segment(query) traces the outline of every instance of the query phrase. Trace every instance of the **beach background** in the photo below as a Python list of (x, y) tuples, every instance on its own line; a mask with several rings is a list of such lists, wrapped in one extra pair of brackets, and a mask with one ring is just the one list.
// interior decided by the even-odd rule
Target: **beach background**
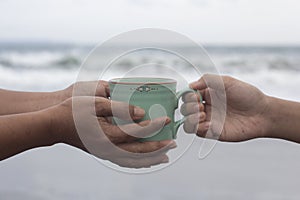
[[(26, 4), (19, 2), (18, 7), (7, 1), (0, 2), (1, 8), (0, 21), (3, 28), (0, 32), (0, 88), (27, 91), (52, 91), (64, 89), (76, 80), (81, 63), (95, 46), (96, 41), (109, 38), (111, 34), (146, 26), (153, 26), (187, 32), (195, 40), (204, 41), (205, 48), (221, 74), (229, 75), (255, 85), (266, 94), (300, 102), (300, 47), (296, 36), (300, 34), (295, 25), (299, 17), (294, 11), (300, 5), (293, 1), (254, 1), (253, 5), (246, 1), (220, 1), (225, 17), (220, 16), (220, 31), (216, 28), (217, 22), (211, 19), (212, 26), (205, 26), (204, 34), (199, 36), (201, 26), (195, 31), (194, 24), (184, 24), (184, 20), (175, 20), (182, 28), (164, 24), (172, 24), (173, 20), (163, 18), (162, 22), (152, 21), (130, 21), (125, 15), (120, 24), (129, 23), (122, 28), (110, 18), (108, 13), (103, 11), (99, 16), (107, 20), (96, 25), (102, 29), (106, 29), (103, 34), (96, 27), (95, 32), (84, 24), (95, 25), (90, 20), (92, 14), (85, 10), (86, 16), (80, 15), (74, 21), (62, 13), (69, 13), (64, 9), (74, 3), (86, 9), (84, 1), (62, 1), (61, 9), (49, 1), (44, 5), (32, 0), (27, 3), (36, 8), (27, 12), (32, 18), (22, 14)], [(52, 147), (30, 150), (0, 163), (0, 200), (60, 200), (98, 199), (121, 200), (143, 199), (171, 200), (192, 199), (227, 200), (239, 199), (250, 200), (299, 200), (300, 192), (299, 188), (300, 182), (299, 174), (300, 164), (300, 145), (286, 141), (271, 139), (258, 139), (240, 143), (218, 143), (208, 157), (202, 160), (198, 160), (198, 152), (202, 139), (197, 138), (190, 148), (178, 161), (164, 169), (153, 173), (138, 175), (122, 173), (106, 167), (89, 155), (75, 148), (61, 144)], [(205, 18), (205, 8), (209, 16), (218, 13), (219, 7), (217, 1), (202, 1), (200, 7), (194, 0), (190, 9), (180, 6), (185, 11), (190, 11), (190, 19), (196, 18), (200, 24), (203, 16), (205, 23), (209, 23), (209, 18)], [(147, 14), (158, 8), (149, 1), (130, 1), (129, 3), (134, 11), (129, 17), (141, 12), (146, 19), (154, 15)], [(142, 64), (147, 58), (142, 53), (118, 63), (118, 67), (125, 70), (132, 65)], [(154, 61), (158, 63), (179, 66), (188, 79), (190, 67), (176, 58), (166, 60), (162, 57)], [(87, 30), (90, 34), (81, 37), (94, 39), (85, 44), (79, 35)], [(181, 4), (174, 0), (175, 7), (170, 8), (174, 14)], [(193, 58), (193, 49), (181, 44)], [(235, 19), (246, 15), (245, 21), (241, 20), (241, 27)], [(192, 137), (184, 134), (181, 128), (179, 135), (183, 138)], [(229, 15), (229, 6), (233, 12), (237, 7), (242, 9)], [(281, 11), (280, 20), (276, 21), (277, 11)], [(255, 13), (253, 21), (249, 21), (251, 14)], [(56, 13), (49, 14), (54, 8), (58, 9)], [(73, 25), (77, 28), (72, 29), (64, 28)], [(160, 76), (167, 75), (157, 69)], [(162, 5), (168, 5), (167, 1), (162, 1)], [(223, 40), (227, 44), (216, 44)], [(249, 8), (248, 14), (242, 10)], [(114, 6), (108, 3), (105, 8)], [(100, 65), (96, 70), (103, 70)], [(72, 41), (67, 41), (69, 35)], [(195, 14), (197, 8), (200, 12)], [(195, 80), (193, 76), (189, 81)], [(78, 33), (79, 29), (85, 30)], [(48, 39), (42, 40), (43, 36)], [(262, 17), (268, 15), (267, 19)]]
[[(218, 143), (209, 156), (203, 160), (198, 160), (198, 153), (201, 139), (197, 139), (190, 149), (174, 164), (160, 171), (142, 175), (131, 175), (115, 171), (100, 164), (95, 159), (79, 150), (62, 144), (47, 148), (35, 149), (1, 162), (0, 169), (0, 199), (7, 199), (122, 199), (202, 199), (298, 199), (300, 193), (298, 189), (300, 181), (298, 177), (300, 148), (297, 144), (271, 139), (260, 139), (236, 144)], [(0, 72), (1, 88), (26, 91), (53, 91), (65, 88), (75, 81), (82, 61), (93, 47), (61, 44), (1, 44), (0, 51)], [(258, 47), (237, 46), (233, 47), (219, 46), (209, 46), (205, 48), (221, 73), (230, 75), (255, 85), (268, 95), (298, 101), (300, 100), (299, 80), (300, 64), (300, 47)], [(130, 60), (126, 59), (120, 63), (120, 69), (144, 62), (145, 57), (138, 55)], [(191, 68), (181, 63), (184, 72)], [(179, 134), (183, 137), (189, 137), (181, 129)], [(175, 59), (167, 62), (177, 63), (181, 61)], [(165, 62), (159, 58), (158, 63)], [(159, 76), (164, 76), (162, 71)], [(98, 70), (102, 70), (100, 66)]]

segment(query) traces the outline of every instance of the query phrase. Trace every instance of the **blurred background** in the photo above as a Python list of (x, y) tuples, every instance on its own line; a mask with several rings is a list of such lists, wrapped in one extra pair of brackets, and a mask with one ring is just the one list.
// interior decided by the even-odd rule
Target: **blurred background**
[[(300, 29), (298, 25), (300, 17), (300, 2), (296, 0), (163, 0), (115, 0), (109, 1), (85, 0), (29, 0), (25, 1), (11, 0), (0, 0), (0, 87), (13, 90), (38, 91), (53, 91), (63, 89), (75, 81), (82, 61), (95, 46), (117, 34), (139, 28), (152, 27), (172, 30), (183, 34), (203, 45), (220, 72), (253, 84), (269, 95), (292, 100), (300, 101), (299, 77), (300, 69)], [(1, 162), (0, 167), (0, 199), (48, 199), (173, 199), (265, 199), (269, 200), (290, 199), (299, 199), (300, 193), (299, 188), (300, 180), (297, 176), (300, 165), (300, 145), (283, 141), (268, 139), (260, 139), (236, 144), (218, 143), (210, 155), (205, 160), (198, 160), (197, 155), (201, 139), (197, 139), (190, 149), (173, 165), (155, 173), (140, 175), (130, 175), (114, 171), (101, 165), (90, 156), (74, 148), (62, 144), (52, 147), (32, 150)], [(119, 68), (142, 64), (147, 58), (142, 53), (118, 62)], [(167, 64), (179, 65), (188, 73), (188, 67), (177, 58), (169, 60)], [(180, 45), (192, 54), (194, 50), (173, 40), (169, 45)], [(158, 56), (156, 62), (166, 65), (164, 57)], [(180, 137), (188, 137), (181, 130)], [(197, 64), (201, 67), (201, 59)]]

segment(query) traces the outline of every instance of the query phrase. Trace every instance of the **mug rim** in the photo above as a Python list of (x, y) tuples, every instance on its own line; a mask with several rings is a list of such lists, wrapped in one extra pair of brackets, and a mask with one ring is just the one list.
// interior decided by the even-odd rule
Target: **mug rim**
[[(114, 78), (108, 81), (110, 82), (108, 83), (115, 84), (132, 85), (153, 85), (170, 84), (175, 84), (178, 82), (175, 80), (170, 78), (154, 77), (127, 77), (123, 78)], [(126, 82), (122, 82), (122, 80), (128, 80), (130, 81), (130, 79), (152, 79), (152, 80), (147, 82), (139, 81)], [(156, 79), (158, 81), (155, 81)], [(154, 81), (152, 81), (153, 79)]]

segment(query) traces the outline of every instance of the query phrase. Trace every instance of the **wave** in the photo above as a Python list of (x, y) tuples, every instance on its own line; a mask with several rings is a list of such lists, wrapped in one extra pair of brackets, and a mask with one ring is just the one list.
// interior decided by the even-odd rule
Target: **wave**
[[(248, 70), (255, 70), (264, 68), (269, 69), (289, 70), (296, 71), (300, 70), (300, 48), (296, 47), (279, 47), (275, 48), (267, 47), (263, 48), (261, 47), (207, 47), (207, 50), (213, 61), (219, 67), (228, 70), (239, 70), (243, 71)], [(50, 46), (43, 45), (31, 47), (27, 45), (27, 47), (14, 45), (0, 48), (0, 64), (5, 67), (9, 68), (28, 69), (57, 68), (66, 69), (79, 66), (83, 60), (88, 54), (90, 49), (84, 46), (80, 47)], [(141, 53), (130, 55), (117, 62), (114, 64), (128, 68), (150, 62), (160, 64), (176, 65), (179, 64), (188, 67), (188, 64), (184, 63), (181, 59), (166, 55), (154, 56), (155, 59), (151, 58), (153, 52), (149, 52), (149, 55)], [(190, 55), (197, 60), (198, 55), (194, 54), (193, 48), (183, 47), (188, 55)], [(202, 66), (206, 66), (206, 61), (199, 58), (196, 65)], [(107, 55), (99, 55), (99, 63), (102, 57)], [(108, 53), (114, 50), (109, 49)]]
[(265, 54), (260, 54), (236, 54), (232, 55), (224, 54), (212, 54), (213, 60), (217, 66), (228, 71), (235, 71), (248, 72), (260, 70), (270, 70), (293, 71), (300, 71), (300, 55), (291, 55), (269, 54), (271, 53)]
[(32, 69), (53, 68), (67, 68), (78, 67), (81, 63), (82, 59), (82, 55), (70, 54), (72, 53), (64, 52), (50, 52), (44, 51), (42, 52), (28, 52), (24, 53), (16, 52), (2, 52), (0, 55), (0, 64), (4, 67), (8, 68), (25, 69)]
[[(78, 70), (91, 48), (81, 47), (72, 47), (66, 48), (44, 46), (37, 48), (12, 46), (14, 47), (8, 48), (0, 47), (0, 81), (2, 87), (9, 87), (12, 85), (22, 89), (26, 89), (56, 88), (76, 80)], [(300, 48), (282, 48), (278, 49), (270, 48), (240, 48), (236, 48), (221, 47), (217, 48), (206, 48), (211, 58), (220, 73), (232, 75), (245, 78), (250, 77), (258, 82), (256, 78), (263, 79), (265, 84), (272, 82), (283, 84), (285, 80), (295, 80), (300, 70)], [(160, 66), (165, 65), (173, 68), (182, 75), (189, 77), (192, 73), (190, 64), (177, 57), (164, 55), (158, 53), (157, 55), (151, 54), (147, 55), (145, 52), (131, 55), (124, 57), (113, 63), (112, 77), (118, 76), (124, 74), (129, 71), (134, 67), (148, 63), (157, 63), (150, 66), (149, 73), (155, 73), (161, 75), (168, 72)], [(90, 74), (99, 73), (99, 70), (103, 70), (107, 63), (102, 62), (108, 55), (100, 55), (95, 57), (96, 61), (92, 63)], [(190, 53), (195, 61), (195, 64), (205, 71), (212, 67), (209, 60), (201, 58), (194, 54), (192, 50), (186, 47), (188, 53)], [(35, 84), (39, 82), (39, 87)]]

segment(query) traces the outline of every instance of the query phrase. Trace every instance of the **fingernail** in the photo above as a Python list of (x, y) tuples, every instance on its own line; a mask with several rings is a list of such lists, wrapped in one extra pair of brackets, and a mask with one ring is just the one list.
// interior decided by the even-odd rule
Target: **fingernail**
[(165, 122), (167, 124), (171, 122), (171, 119), (168, 117), (166, 117)]
[(155, 119), (152, 121), (161, 122), (165, 122), (165, 124), (167, 124), (171, 122), (170, 118), (168, 117), (160, 117)]
[(136, 106), (135, 108), (134, 106), (134, 116), (139, 117), (143, 117), (145, 115), (145, 111), (141, 108)]

